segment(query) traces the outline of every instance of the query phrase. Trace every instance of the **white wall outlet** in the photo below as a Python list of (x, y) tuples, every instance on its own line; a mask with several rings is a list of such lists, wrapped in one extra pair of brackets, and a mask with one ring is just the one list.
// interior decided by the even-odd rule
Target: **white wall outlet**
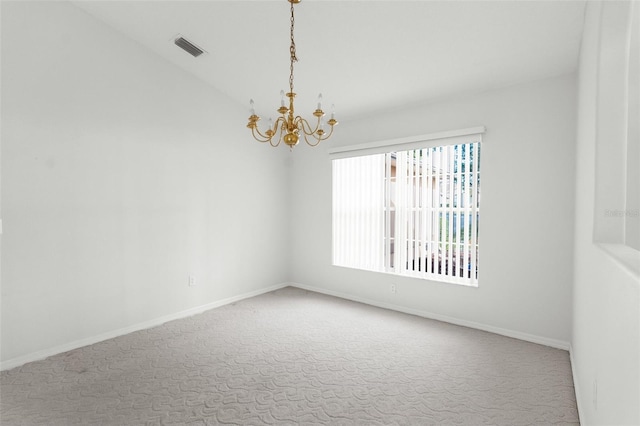
[(395, 284), (391, 284), (390, 286), (390, 290), (392, 294), (397, 294), (397, 288)]
[(196, 280), (195, 276), (191, 275), (190, 274), (188, 282), (189, 286), (196, 286)]

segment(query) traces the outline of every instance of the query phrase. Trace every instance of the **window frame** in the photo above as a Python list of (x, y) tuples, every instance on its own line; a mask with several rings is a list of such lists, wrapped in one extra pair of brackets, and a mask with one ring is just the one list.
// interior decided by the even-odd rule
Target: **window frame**
[[(447, 240), (443, 242), (442, 238), (438, 238), (437, 244), (440, 246), (444, 245), (448, 248), (455, 244), (456, 248), (450, 251), (458, 250), (460, 253), (449, 256), (447, 251), (447, 257), (440, 257), (440, 252), (437, 252), (437, 257), (438, 271), (448, 260), (447, 269), (444, 273), (435, 273), (434, 259), (429, 262), (425, 256), (425, 265), (416, 267), (415, 260), (424, 257), (427, 250), (416, 250), (414, 247), (414, 255), (411, 259), (412, 263), (410, 268), (408, 261), (405, 267), (399, 267), (397, 249), (395, 252), (395, 264), (393, 270), (390, 266), (391, 259), (389, 249), (389, 242), (392, 238), (396, 239), (395, 243), (403, 245), (416, 239), (416, 235), (417, 231), (413, 229), (414, 235), (399, 239), (398, 235), (391, 235), (389, 225), (390, 221), (389, 216), (390, 214), (388, 210), (392, 207), (388, 199), (382, 207), (385, 225), (382, 237), (386, 248), (382, 265), (377, 267), (369, 267), (363, 266), (364, 261), (359, 264), (350, 264), (341, 257), (344, 253), (337, 254), (337, 244), (343, 241), (337, 240), (339, 231), (337, 222), (341, 220), (336, 218), (336, 201), (336, 173), (335, 168), (337, 163), (334, 161), (351, 157), (363, 157), (375, 154), (385, 154), (386, 156), (383, 189), (388, 194), (390, 182), (393, 177), (390, 172), (388, 155), (399, 152), (412, 151), (414, 156), (416, 152), (426, 156), (425, 151), (434, 152), (436, 147), (451, 147), (452, 150), (459, 149), (461, 153), (463, 148), (453, 148), (457, 145), (464, 145), (474, 143), (477, 148), (476, 159), (473, 167), (477, 173), (473, 175), (473, 179), (477, 179), (475, 185), (470, 182), (466, 187), (472, 186), (477, 193), (476, 197), (479, 197), (480, 176), (479, 172), (480, 150), (482, 143), (482, 136), (486, 131), (484, 125), (472, 128), (442, 132), (405, 138), (373, 142), (348, 146), (336, 147), (329, 150), (330, 158), (332, 162), (333, 175), (332, 176), (332, 229), (333, 233), (332, 238), (332, 264), (335, 266), (345, 267), (389, 274), (449, 283), (459, 284), (468, 286), (477, 287), (479, 282), (479, 271), (476, 275), (470, 272), (468, 275), (460, 271), (466, 271), (466, 266), (453, 268), (451, 259), (455, 260), (457, 264), (464, 251), (464, 259), (471, 253), (472, 248), (468, 251), (465, 249), (460, 250), (461, 244), (453, 241), (452, 237), (455, 237), (455, 230), (450, 233)], [(419, 214), (424, 218), (427, 215), (433, 215), (435, 211), (440, 211), (444, 208), (455, 213), (451, 216), (457, 223), (457, 237), (465, 244), (472, 242), (479, 251), (479, 239), (478, 228), (475, 231), (465, 230), (465, 235), (468, 231), (471, 236), (467, 241), (466, 236), (461, 238), (460, 214), (466, 215), (464, 221), (468, 221), (473, 224), (474, 229), (478, 226), (479, 218), (479, 198), (474, 198), (477, 209), (467, 210), (462, 211), (459, 203), (454, 209), (452, 201), (450, 207), (435, 206), (431, 205), (423, 210), (422, 204), (419, 203), (409, 208), (415, 210), (412, 219), (417, 218)], [(478, 265), (479, 255), (477, 250), (473, 257), (473, 269), (479, 270)], [(420, 222), (420, 226), (425, 227), (433, 227), (433, 216), (425, 222)], [(404, 218), (394, 218), (394, 231), (398, 231), (395, 227), (399, 224), (403, 223)], [(467, 158), (467, 168), (469, 168), (471, 163), (469, 161), (470, 152), (465, 147)], [(448, 228), (438, 224), (436, 230), (441, 231)], [(468, 217), (476, 217), (475, 221), (466, 218), (468, 213), (472, 215)], [(459, 181), (456, 190), (462, 194)], [(446, 177), (446, 179), (451, 179), (451, 185), (453, 185), (454, 177)], [(468, 170), (469, 176), (471, 180), (472, 172)], [(433, 193), (428, 191), (423, 194), (429, 193), (432, 198)], [(434, 179), (443, 178), (444, 176), (434, 177)], [(420, 257), (415, 257), (416, 253), (420, 253)], [(432, 251), (428, 251), (429, 255), (433, 255)], [(438, 181), (438, 186), (443, 182)], [(361, 255), (366, 257), (366, 252)], [(408, 185), (416, 185), (414, 182)], [(431, 243), (436, 240), (428, 240)], [(459, 160), (456, 158), (452, 163)], [(403, 259), (408, 257), (404, 255)], [(417, 264), (420, 265), (420, 259)], [(454, 272), (452, 276), (452, 267)], [(375, 230), (373, 233), (377, 235)], [(410, 249), (406, 250), (410, 253)]]

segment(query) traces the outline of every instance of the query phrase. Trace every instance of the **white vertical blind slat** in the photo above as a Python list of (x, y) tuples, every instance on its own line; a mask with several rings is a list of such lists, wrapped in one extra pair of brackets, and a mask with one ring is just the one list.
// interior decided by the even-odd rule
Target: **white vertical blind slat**
[(481, 144), (475, 142), (474, 146), (476, 150), (476, 154), (474, 160), (476, 164), (477, 176), (473, 181), (473, 183), (476, 187), (475, 193), (476, 199), (473, 205), (474, 209), (474, 219), (475, 229), (473, 233), (475, 240), (474, 248), (473, 252), (474, 256), (475, 264), (472, 269), (474, 278), (473, 283), (478, 283), (478, 264), (479, 260), (478, 257), (479, 253), (478, 228), (480, 225), (479, 221), (480, 197), (480, 172), (481, 164), (480, 166)]
[(471, 227), (469, 206), (470, 202), (470, 189), (469, 185), (471, 176), (469, 167), (470, 163), (469, 159), (470, 157), (470, 145), (464, 145), (465, 151), (464, 150), (465, 155), (463, 164), (464, 166), (464, 184), (462, 189), (463, 195), (463, 203), (464, 225), (463, 240), (460, 242), (464, 245), (463, 258), (463, 263), (464, 277), (469, 279), (469, 255), (470, 229)]
[(407, 151), (397, 152), (396, 177), (396, 185), (397, 189), (396, 196), (396, 230), (397, 234), (396, 247), (397, 258), (396, 269), (406, 274), (407, 252), (407, 242), (408, 238), (407, 227), (407, 216), (406, 212), (407, 206), (407, 193), (406, 189), (407, 171)]
[(367, 267), (373, 261), (368, 256), (372, 255), (371, 236), (375, 233), (367, 232), (366, 223), (373, 227), (373, 217), (371, 209), (372, 208), (373, 194), (370, 193), (371, 189), (371, 181), (369, 178), (371, 171), (371, 162), (367, 161), (364, 169), (364, 173), (361, 176), (363, 188), (361, 192), (361, 197), (368, 208), (363, 211), (363, 217), (359, 224), (360, 226), (359, 233), (361, 241), (361, 249), (366, 258), (361, 259), (361, 264)]
[(413, 269), (416, 274), (420, 269), (420, 254), (421, 240), (420, 236), (421, 230), (420, 209), (420, 178), (422, 159), (420, 150), (417, 149), (413, 151), (415, 153), (413, 169), (414, 172), (413, 177), (413, 238), (414, 243), (413, 246), (413, 260), (414, 264)]
[(452, 205), (453, 197), (452, 191), (453, 179), (452, 167), (453, 163), (452, 157), (453, 157), (450, 147), (446, 147), (447, 157), (447, 166), (446, 176), (447, 192), (445, 208), (447, 221), (447, 235), (446, 239), (447, 259), (446, 264), (447, 270), (446, 274), (451, 276), (451, 256), (452, 252), (451, 247), (453, 231)]
[(392, 236), (391, 229), (392, 224), (391, 221), (391, 204), (392, 178), (391, 174), (392, 168), (392, 160), (390, 152), (389, 154), (385, 154), (385, 200), (384, 204), (385, 214), (385, 253), (384, 258), (386, 271), (391, 271), (391, 246), (392, 242), (391, 240)]
[(443, 237), (442, 228), (442, 196), (441, 192), (443, 180), (442, 169), (442, 147), (437, 147), (435, 153), (435, 170), (436, 174), (435, 203), (436, 208), (434, 217), (435, 225), (435, 238), (436, 242), (435, 249), (434, 273), (441, 273), (440, 267), (442, 256), (442, 235)]
[(423, 210), (426, 217), (426, 264), (425, 273), (432, 273), (432, 258), (433, 248), (432, 244), (433, 236), (433, 162), (432, 148), (425, 149), (427, 155), (426, 168), (426, 177), (427, 184), (423, 189), (426, 195), (426, 208)]
[(421, 204), (420, 205), (420, 228), (421, 232), (420, 237), (420, 251), (419, 253), (421, 261), (421, 276), (424, 277), (427, 272), (427, 229), (429, 225), (427, 219), (428, 207), (427, 200), (428, 196), (427, 185), (427, 170), (429, 158), (428, 156), (429, 150), (427, 149), (421, 149), (421, 170), (420, 193)]
[(463, 146), (459, 144), (456, 148), (456, 204), (455, 208), (456, 214), (456, 250), (455, 254), (456, 258), (456, 266), (455, 275), (462, 278), (463, 264), (463, 258), (462, 225), (463, 221), (462, 216), (463, 212), (462, 205), (462, 180)]
[(338, 207), (339, 203), (337, 199), (340, 194), (338, 191), (338, 185), (337, 183), (339, 174), (337, 173), (336, 168), (340, 166), (335, 161), (331, 161), (331, 194), (333, 194), (331, 202), (331, 255), (334, 265), (340, 257), (340, 252), (338, 248), (338, 245), (340, 241), (340, 217), (338, 214)]
[(416, 157), (417, 151), (411, 151), (410, 163), (411, 167), (410, 178), (410, 185), (408, 189), (410, 190), (410, 199), (411, 203), (410, 210), (411, 215), (410, 220), (411, 233), (410, 235), (411, 241), (410, 250), (411, 264), (410, 266), (413, 273), (417, 268), (416, 248), (417, 242), (416, 233), (417, 229), (416, 216), (416, 205), (417, 203), (415, 189), (415, 179), (417, 170)]
[(473, 184), (472, 199), (472, 218), (471, 241), (471, 283), (477, 283), (477, 266), (478, 258), (477, 260), (478, 252), (477, 248), (478, 240), (477, 242), (478, 224), (478, 205), (479, 187), (478, 182), (479, 150), (480, 146), (476, 143), (471, 145), (474, 153), (473, 157), (472, 186)]
[(407, 184), (406, 188), (407, 194), (407, 232), (408, 236), (407, 241), (408, 242), (407, 249), (407, 271), (413, 272), (413, 248), (415, 243), (414, 234), (413, 208), (414, 204), (413, 194), (414, 164), (414, 158), (413, 160), (414, 151), (410, 150), (407, 157)]

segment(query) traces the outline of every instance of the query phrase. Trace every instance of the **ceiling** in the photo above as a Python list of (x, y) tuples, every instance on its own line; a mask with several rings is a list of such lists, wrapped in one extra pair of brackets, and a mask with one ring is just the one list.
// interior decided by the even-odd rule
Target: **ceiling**
[[(585, 5), (585, 1), (406, 1), (402, 0), (356, 1), (302, 0), (295, 8), (295, 33), (298, 61), (295, 66), (296, 109), (304, 116), (312, 115), (318, 92), (323, 92), (325, 111), (335, 102), (337, 118), (342, 121), (355, 119), (408, 105), (506, 86), (572, 72), (577, 68)], [(182, 1), (74, 1), (77, 6), (244, 105), (253, 97), (258, 115), (277, 117), (275, 110), (280, 106), (279, 90), (287, 88), (289, 75), (289, 35), (290, 3), (284, 0), (228, 1)], [(208, 53), (195, 59), (172, 43), (179, 33)]]

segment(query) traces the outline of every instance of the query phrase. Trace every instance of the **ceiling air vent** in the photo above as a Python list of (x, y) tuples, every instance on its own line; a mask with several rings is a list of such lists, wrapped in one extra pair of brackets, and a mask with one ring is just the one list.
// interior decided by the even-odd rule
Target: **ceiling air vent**
[(176, 45), (195, 57), (197, 57), (205, 52), (196, 46), (192, 43), (186, 39), (179, 35), (174, 41)]

